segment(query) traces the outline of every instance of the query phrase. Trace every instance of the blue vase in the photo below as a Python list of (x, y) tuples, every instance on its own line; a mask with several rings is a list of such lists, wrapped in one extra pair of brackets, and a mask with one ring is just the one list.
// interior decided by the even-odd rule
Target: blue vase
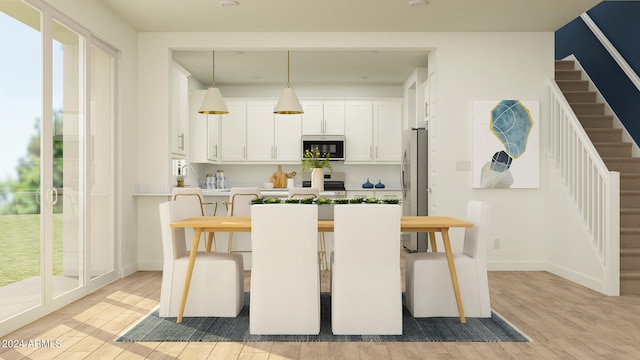
[(380, 189), (385, 188), (385, 185), (381, 183), (380, 179), (379, 181), (375, 186), (375, 188), (379, 188)]
[(369, 180), (368, 178), (367, 181), (367, 182), (363, 184), (362, 183), (362, 188), (373, 188), (374, 186)]

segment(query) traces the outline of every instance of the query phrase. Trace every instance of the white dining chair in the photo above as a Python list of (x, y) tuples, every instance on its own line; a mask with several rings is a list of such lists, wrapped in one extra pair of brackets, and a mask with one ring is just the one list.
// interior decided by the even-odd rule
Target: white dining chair
[[(217, 212), (217, 202), (213, 201), (205, 201), (203, 193), (202, 188), (198, 187), (173, 187), (171, 195), (172, 200), (184, 200), (190, 197), (196, 197), (199, 201), (201, 208), (201, 212), (202, 216), (215, 216)], [(211, 205), (211, 210), (209, 211), (206, 209)]]
[[(194, 266), (188, 295), (184, 313), (184, 317), (236, 317), (244, 306), (244, 281), (243, 260), (241, 254), (236, 254), (205, 252), (198, 252)], [(171, 228), (170, 224), (185, 218), (185, 213), (189, 211), (183, 202), (169, 201), (159, 205), (163, 258), (163, 270), (161, 287), (159, 317), (177, 317), (182, 297), (190, 253), (185, 244), (185, 233), (184, 228)]]
[[(296, 188), (288, 188), (288, 198), (306, 198), (310, 197), (317, 198), (319, 197), (319, 191), (317, 188), (305, 187), (300, 187)], [(324, 271), (328, 270), (327, 250), (325, 238), (325, 233), (319, 233), (319, 247), (318, 252), (320, 256), (320, 260), (321, 268)], [(321, 211), (320, 207), (318, 210)]]
[(251, 279), (250, 322), (250, 334), (264, 334), (301, 335), (320, 334), (320, 283), (319, 260), (317, 252), (318, 241), (317, 220), (317, 206), (310, 204), (288, 204), (268, 205), (252, 205), (251, 216), (253, 259)]
[(304, 198), (311, 197), (318, 198), (319, 196), (319, 191), (317, 188), (307, 187), (297, 187), (295, 188), (289, 188), (288, 191), (288, 198)]
[[(204, 202), (203, 193), (201, 187), (173, 187), (171, 198), (174, 201), (178, 201), (183, 203), (185, 211), (185, 217), (206, 216), (207, 212), (205, 206), (208, 205), (214, 205), (214, 209), (211, 216), (215, 216), (217, 208), (217, 202)], [(211, 241), (209, 241), (209, 237), (204, 233), (202, 235), (206, 237), (205, 246), (206, 251), (211, 251), (213, 246), (213, 252), (217, 250), (215, 234), (211, 233)], [(188, 230), (188, 235), (192, 234), (192, 230)], [(187, 240), (192, 239), (187, 235)]]
[[(231, 187), (229, 199), (225, 204), (227, 207), (227, 216), (250, 216), (251, 212), (252, 200), (261, 197), (261, 191), (256, 187)], [(228, 252), (240, 252), (247, 253), (251, 252), (251, 237), (249, 233), (237, 233), (230, 232), (228, 235)], [(234, 249), (234, 242), (236, 246)]]
[(400, 224), (402, 209), (399, 205), (379, 204), (350, 204), (334, 206), (334, 247), (331, 259), (331, 318), (333, 335), (402, 335), (402, 289), (400, 269)]
[[(463, 252), (453, 254), (454, 262), (465, 316), (485, 318), (491, 316), (490, 298), (487, 273), (486, 255), (490, 221), (490, 203), (478, 201), (469, 201), (467, 208), (467, 221), (473, 223), (473, 227), (465, 228)], [(407, 253), (406, 260), (406, 307), (414, 317), (458, 317), (459, 315), (446, 255), (442, 252)]]

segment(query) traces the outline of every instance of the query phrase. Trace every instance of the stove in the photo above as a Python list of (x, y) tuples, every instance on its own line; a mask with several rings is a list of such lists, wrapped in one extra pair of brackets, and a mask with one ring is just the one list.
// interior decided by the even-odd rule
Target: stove
[[(345, 181), (345, 172), (333, 172), (329, 173), (324, 173), (324, 190), (327, 191), (335, 192), (337, 197), (342, 197), (346, 196)], [(311, 187), (311, 179), (310, 181), (311, 173), (306, 171), (303, 175), (302, 187)]]

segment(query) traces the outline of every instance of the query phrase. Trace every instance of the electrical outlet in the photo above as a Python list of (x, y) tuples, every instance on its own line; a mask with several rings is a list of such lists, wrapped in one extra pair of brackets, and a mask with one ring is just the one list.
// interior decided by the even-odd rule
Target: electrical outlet
[(500, 249), (500, 239), (496, 238), (494, 239), (493, 240), (493, 249)]

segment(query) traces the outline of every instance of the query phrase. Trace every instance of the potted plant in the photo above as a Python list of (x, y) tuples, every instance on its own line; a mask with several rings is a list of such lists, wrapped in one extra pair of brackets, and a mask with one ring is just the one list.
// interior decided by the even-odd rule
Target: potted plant
[(308, 169), (312, 169), (311, 178), (311, 187), (316, 188), (320, 191), (324, 191), (324, 173), (323, 168), (328, 168), (326, 169), (333, 170), (329, 162), (330, 160), (330, 156), (328, 152), (323, 157), (318, 147), (313, 151), (306, 149), (303, 157), (302, 166), (302, 170), (303, 172)]

